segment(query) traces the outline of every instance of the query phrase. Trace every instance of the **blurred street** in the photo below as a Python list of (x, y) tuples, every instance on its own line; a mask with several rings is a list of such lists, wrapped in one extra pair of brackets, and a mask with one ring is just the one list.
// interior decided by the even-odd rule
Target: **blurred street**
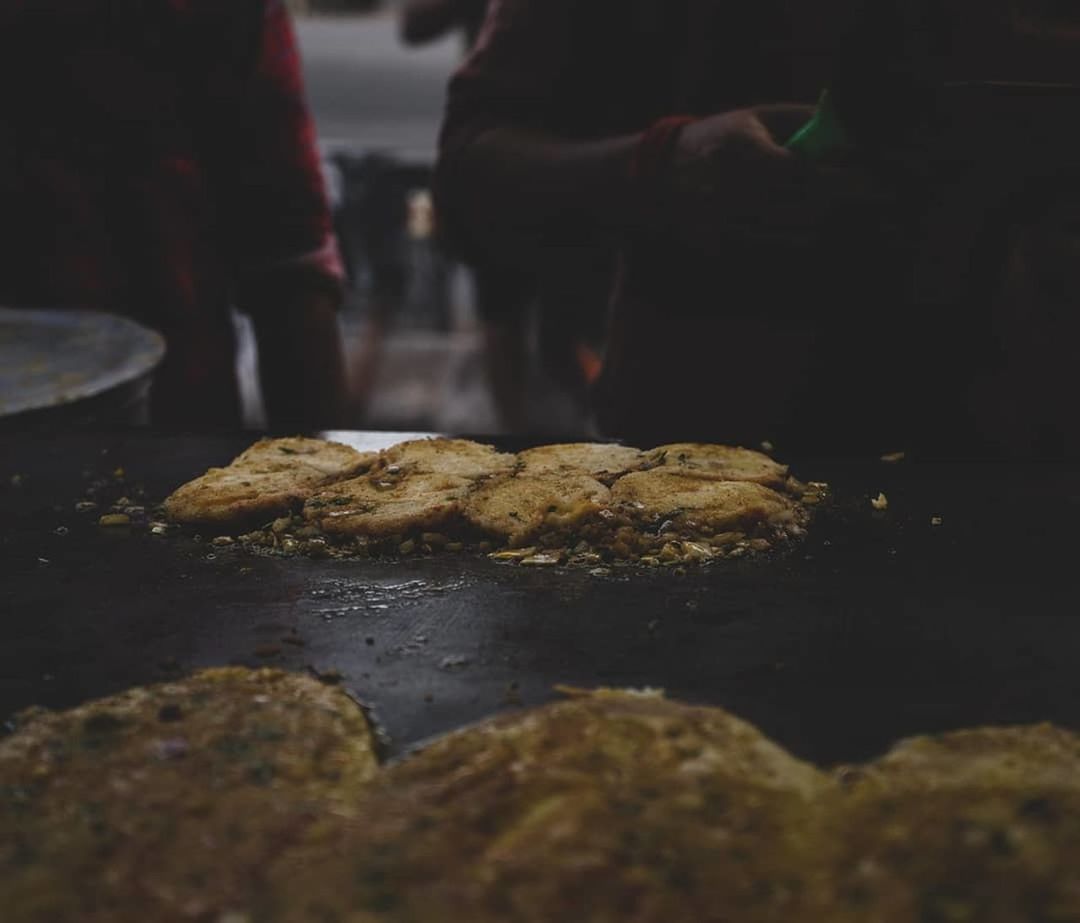
[[(409, 227), (383, 229), (378, 238), (392, 240), (406, 270), (405, 291), (388, 312), (387, 332), (379, 347), (372, 349), (372, 287), (364, 235), (372, 210), (369, 156), (386, 155), (403, 170), (433, 165), (447, 80), (463, 54), (462, 41), (458, 34), (419, 49), (401, 46), (392, 9), (372, 15), (299, 16), (296, 20), (310, 105), (316, 119), (331, 198), (337, 207), (339, 238), (354, 273), (342, 315), (343, 333), (354, 373), (363, 365), (374, 378), (365, 412), (349, 423), (353, 428), (439, 431), (489, 435), (501, 430), (487, 381), (479, 327), (468, 272), (443, 260), (423, 226), (430, 203), (424, 188), (405, 187), (405, 198), (414, 206)], [(529, 380), (526, 403), (529, 431), (574, 435), (584, 426), (578, 410), (537, 370)], [(241, 384), (249, 425), (261, 423), (253, 343), (246, 319), (239, 318)], [(385, 200), (386, 182), (379, 190)]]
[(396, 20), (391, 12), (367, 16), (299, 17), (296, 24), (304, 58), (308, 97), (323, 141), (328, 144), (390, 149), (415, 158), (432, 159), (444, 100), (445, 85), (461, 54), (461, 41), (455, 36), (418, 49), (405, 48), (398, 42)]

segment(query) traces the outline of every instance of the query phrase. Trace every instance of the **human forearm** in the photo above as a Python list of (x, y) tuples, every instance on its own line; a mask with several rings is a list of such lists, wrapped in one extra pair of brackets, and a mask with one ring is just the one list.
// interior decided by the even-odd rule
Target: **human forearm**
[(268, 419), (272, 428), (332, 428), (344, 425), (346, 412), (345, 369), (341, 337), (337, 316), (338, 298), (322, 288), (287, 286), (283, 289), (267, 292), (259, 311), (253, 317), (257, 344), (261, 384)]
[(438, 174), (441, 214), (452, 242), (476, 262), (488, 254), (503, 261), (509, 259), (534, 267), (585, 245), (605, 244), (644, 234), (682, 240), (684, 245), (711, 251), (732, 236), (801, 238), (818, 233), (823, 221), (892, 202), (892, 193), (864, 170), (830, 168), (801, 160), (782, 143), (811, 113), (806, 106), (774, 104), (698, 118), (669, 116), (652, 123), (644, 133), (594, 141), (577, 141), (501, 123), (463, 142), (448, 134)]

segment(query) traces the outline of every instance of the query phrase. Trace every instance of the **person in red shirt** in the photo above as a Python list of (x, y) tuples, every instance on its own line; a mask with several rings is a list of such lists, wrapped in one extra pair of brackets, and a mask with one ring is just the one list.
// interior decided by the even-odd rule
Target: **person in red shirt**
[[(805, 123), (822, 88), (828, 85), (854, 2), (777, 0), (728, 5), (708, 0), (495, 0), (472, 55), (451, 82), (435, 188), (446, 235), (475, 260), (498, 258), (553, 280), (574, 278), (564, 266), (606, 247), (618, 255), (618, 270), (589, 297), (610, 301), (611, 320), (596, 405), (603, 430), (642, 443), (700, 438), (835, 451), (887, 451), (919, 439), (939, 447), (972, 443), (969, 385), (993, 364), (993, 334), (976, 297), (961, 310), (932, 298), (918, 308), (910, 303), (912, 265), (921, 265), (924, 278), (971, 275), (966, 242), (944, 240), (927, 203), (952, 180), (947, 165), (936, 191), (916, 170), (902, 176), (896, 164), (820, 164), (794, 154), (785, 143)], [(960, 35), (968, 41), (993, 13), (969, 3)], [(859, 52), (870, 67), (888, 51), (865, 44)], [(871, 121), (890, 132), (894, 114), (883, 107)], [(984, 134), (969, 138), (967, 150), (988, 151)], [(924, 238), (943, 246), (939, 254), (918, 252)]]
[(152, 384), (152, 421), (172, 425), (235, 425), (241, 421), (230, 305), (248, 313), (254, 322), (263, 392), (272, 427), (341, 424), (345, 398), (342, 350), (336, 314), (342, 295), (342, 272), (324, 189), (312, 120), (306, 107), (298, 51), (290, 17), (281, 0), (222, 3), (215, 0), (123, 0), (106, 4), (58, 0), (4, 0), (0, 5), (0, 295), (10, 304), (96, 308), (127, 315), (163, 333), (168, 353)]

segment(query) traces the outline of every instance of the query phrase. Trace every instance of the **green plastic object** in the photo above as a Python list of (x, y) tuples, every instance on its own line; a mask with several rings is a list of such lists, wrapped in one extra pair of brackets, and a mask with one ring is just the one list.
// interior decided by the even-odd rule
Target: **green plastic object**
[(822, 93), (814, 116), (788, 140), (785, 146), (792, 151), (812, 160), (823, 160), (835, 157), (849, 152), (853, 146), (850, 136), (837, 115), (828, 90)]

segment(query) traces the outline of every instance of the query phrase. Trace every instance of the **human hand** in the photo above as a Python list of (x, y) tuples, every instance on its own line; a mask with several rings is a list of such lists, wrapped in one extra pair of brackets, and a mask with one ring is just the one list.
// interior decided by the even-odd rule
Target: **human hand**
[(889, 205), (890, 196), (876, 179), (857, 167), (815, 164), (784, 148), (783, 143), (813, 115), (813, 107), (798, 105), (772, 105), (731, 111), (689, 123), (680, 132), (661, 183), (660, 196), (665, 223), (689, 241), (700, 243), (731, 235), (793, 240), (815, 237), (827, 223), (845, 215)]

